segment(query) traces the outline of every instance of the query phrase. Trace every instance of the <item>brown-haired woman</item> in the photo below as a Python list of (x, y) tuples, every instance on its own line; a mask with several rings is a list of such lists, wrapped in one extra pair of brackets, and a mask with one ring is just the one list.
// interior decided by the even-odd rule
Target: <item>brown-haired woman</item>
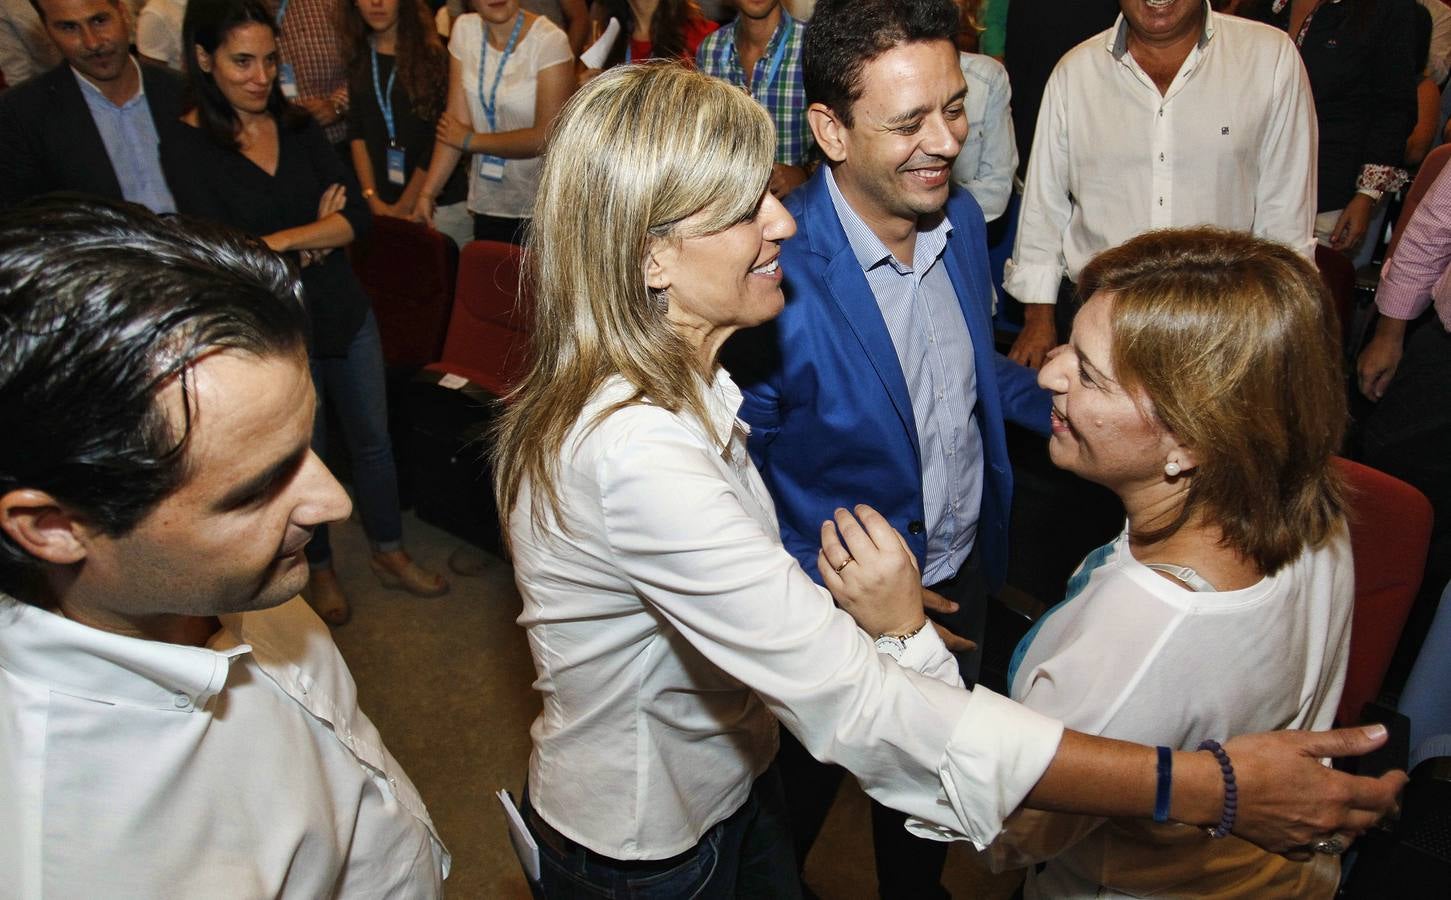
[[(351, 101), (347, 126), (352, 159), (363, 193), (373, 214), (410, 219), (433, 155), (436, 123), (447, 101), (449, 57), (424, 0), (355, 0), (343, 10)], [(461, 245), (472, 239), (472, 218), (466, 206), (467, 183), (465, 170), (456, 167), (439, 198), (433, 224)]]
[[(1071, 343), (1051, 352), (1038, 381), (1055, 395), (1050, 454), (1056, 465), (1114, 490), (1126, 506), (1127, 526), (1118, 538), (1088, 555), (1069, 584), (1067, 599), (1044, 616), (1017, 649), (1009, 676), (1013, 698), (1084, 732), (1189, 751), (1216, 735), (1275, 729), (1329, 728), (1341, 695), (1348, 653), (1354, 573), (1337, 477), (1331, 463), (1346, 416), (1334, 331), (1324, 313), (1319, 276), (1289, 248), (1238, 233), (1205, 228), (1149, 233), (1098, 256), (1083, 272), (1081, 287), (1090, 298), (1075, 319)], [(1324, 844), (1313, 866), (1292, 863), (1233, 838), (1218, 841), (1199, 828), (1027, 813), (1014, 825), (1001, 852), (1017, 864), (1068, 848), (1033, 877), (1030, 896), (1332, 896), (1338, 876), (1334, 844)]]

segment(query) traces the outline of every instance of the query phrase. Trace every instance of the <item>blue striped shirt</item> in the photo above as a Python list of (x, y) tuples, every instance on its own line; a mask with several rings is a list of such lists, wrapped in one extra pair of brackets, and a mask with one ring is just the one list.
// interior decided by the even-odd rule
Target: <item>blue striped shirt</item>
[(876, 300), (893, 343), (909, 393), (919, 442), (927, 547), (922, 583), (931, 585), (954, 575), (969, 555), (975, 539), (983, 488), (981, 431), (973, 414), (977, 403), (974, 355), (967, 324), (942, 259), (952, 227), (946, 216), (934, 229), (918, 232), (911, 265), (902, 264), (848, 204), (828, 170), (827, 185), (839, 219)]
[[(776, 163), (802, 166), (812, 141), (805, 115), (806, 105), (801, 60), (801, 46), (806, 26), (794, 20), (783, 8), (780, 22), (753, 70), (749, 89), (735, 42), (740, 19), (731, 25), (718, 29), (705, 37), (697, 51), (696, 64), (700, 71), (745, 89), (769, 112), (776, 127), (777, 139)], [(783, 55), (774, 77), (769, 81), (773, 60), (779, 49)]]

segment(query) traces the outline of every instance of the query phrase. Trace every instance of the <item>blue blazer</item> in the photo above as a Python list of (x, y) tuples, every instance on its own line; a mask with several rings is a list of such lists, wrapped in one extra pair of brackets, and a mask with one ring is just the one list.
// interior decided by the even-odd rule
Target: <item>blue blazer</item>
[[(782, 246), (786, 306), (778, 319), (732, 337), (723, 360), (745, 395), (740, 416), (752, 427), (748, 448), (776, 503), (784, 544), (811, 576), (820, 581), (816, 563), (821, 525), (837, 507), (863, 502), (875, 507), (901, 532), (922, 564), (927, 544), (918, 435), (908, 391), (888, 329), (835, 211), (823, 169), (788, 197), (786, 205), (797, 221), (799, 232)], [(967, 192), (954, 189), (946, 208), (953, 227), (944, 259), (972, 339), (978, 396), (975, 412), (984, 443), (983, 492), (976, 543), (990, 589), (997, 590), (1005, 577), (1012, 478), (1005, 441), (1004, 417), (1046, 435), (1049, 427), (1049, 398), (1036, 384), (1036, 374), (996, 353), (993, 342), (990, 281), (982, 210)]]

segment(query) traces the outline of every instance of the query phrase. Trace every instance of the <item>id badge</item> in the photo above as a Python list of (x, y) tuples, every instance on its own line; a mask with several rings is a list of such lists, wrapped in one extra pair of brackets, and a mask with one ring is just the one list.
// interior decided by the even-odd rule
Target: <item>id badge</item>
[(400, 186), (406, 184), (405, 154), (402, 148), (387, 148), (387, 178), (391, 184)]
[(294, 69), (290, 63), (281, 63), (278, 68), (278, 81), (283, 96), (290, 101), (296, 101), (299, 96), (299, 89)]
[(499, 156), (480, 154), (479, 159), (479, 177), (484, 181), (499, 182), (503, 180), (506, 159)]

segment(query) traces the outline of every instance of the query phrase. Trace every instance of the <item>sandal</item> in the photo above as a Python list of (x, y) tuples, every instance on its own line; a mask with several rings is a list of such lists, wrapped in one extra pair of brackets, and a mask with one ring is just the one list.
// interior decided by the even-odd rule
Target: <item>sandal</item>
[(304, 598), (323, 621), (334, 627), (341, 626), (349, 621), (351, 613), (350, 604), (342, 590), (334, 572), (330, 569), (314, 571), (310, 576), (307, 588), (303, 592)]
[(402, 567), (396, 569), (381, 561), (380, 556), (376, 554), (370, 560), (370, 566), (382, 585), (387, 588), (405, 591), (419, 597), (439, 597), (449, 592), (451, 586), (445, 577), (424, 569), (405, 556)]

